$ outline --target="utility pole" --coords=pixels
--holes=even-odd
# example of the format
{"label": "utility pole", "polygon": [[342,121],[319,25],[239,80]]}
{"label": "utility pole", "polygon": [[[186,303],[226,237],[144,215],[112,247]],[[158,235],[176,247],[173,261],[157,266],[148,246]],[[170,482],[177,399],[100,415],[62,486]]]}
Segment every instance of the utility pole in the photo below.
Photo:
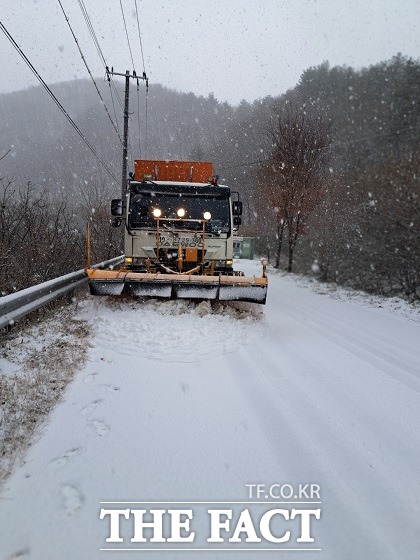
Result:
{"label": "utility pole", "polygon": [[112,66],[111,71],[106,67],[107,80],[110,81],[110,76],[121,76],[125,77],[125,91],[124,114],[123,150],[122,172],[121,195],[123,206],[125,206],[125,199],[127,184],[127,170],[128,134],[129,106],[129,89],[130,79],[135,79],[139,84],[139,78],[145,81],[147,88],[148,86],[148,79],[144,71],[142,76],[138,76],[134,70],[132,74],[127,70],[124,74],[115,72]]}

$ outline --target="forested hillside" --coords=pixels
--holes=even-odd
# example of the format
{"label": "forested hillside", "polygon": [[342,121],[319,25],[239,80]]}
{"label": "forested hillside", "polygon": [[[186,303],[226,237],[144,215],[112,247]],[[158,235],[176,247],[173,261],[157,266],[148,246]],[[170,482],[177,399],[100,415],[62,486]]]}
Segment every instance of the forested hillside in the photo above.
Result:
{"label": "forested hillside", "polygon": [[[147,98],[144,87],[131,89],[129,162],[139,158],[176,159],[203,159],[213,161],[216,170],[233,189],[240,191],[246,208],[241,233],[256,236],[258,253],[268,254],[273,265],[310,274],[325,280],[386,294],[401,293],[411,297],[420,297],[420,62],[399,55],[390,60],[358,71],[347,67],[329,67],[328,62],[304,72],[295,88],[280,96],[261,99],[235,107],[217,101],[212,94],[205,98],[151,84]],[[2,185],[0,214],[1,290],[5,293],[84,266],[84,230],[89,221],[93,227],[94,258],[98,260],[117,254],[120,232],[109,228],[108,201],[120,193],[120,185],[106,173],[41,87],[0,96],[0,176]],[[118,179],[121,173],[122,144],[89,81],[72,81],[53,86],[54,93]],[[107,105],[121,131],[122,111],[119,102],[123,97],[122,89],[111,97],[107,81],[99,84]]]}

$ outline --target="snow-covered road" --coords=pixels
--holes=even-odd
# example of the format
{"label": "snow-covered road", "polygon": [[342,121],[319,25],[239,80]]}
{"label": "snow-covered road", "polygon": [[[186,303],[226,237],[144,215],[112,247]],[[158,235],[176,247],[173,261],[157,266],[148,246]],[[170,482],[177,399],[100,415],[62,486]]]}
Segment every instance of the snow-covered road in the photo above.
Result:
{"label": "snow-covered road", "polygon": [[[91,322],[94,333],[87,364],[67,389],[64,401],[56,407],[37,442],[30,448],[24,465],[7,481],[0,497],[0,558],[43,560],[146,558],[258,559],[262,558],[375,559],[417,559],[420,554],[420,324],[397,310],[372,305],[369,298],[352,299],[317,293],[307,283],[291,278],[271,275],[267,304],[261,314],[257,305],[246,312],[228,307],[210,312],[206,304],[188,306],[188,302],[145,303],[91,299],[83,303],[79,315]],[[311,518],[312,543],[297,542],[300,533],[298,521],[272,520],[272,534],[279,536],[291,529],[289,542],[229,543],[236,525],[232,520],[230,532],[220,531],[225,543],[207,543],[210,533],[207,509],[232,509],[234,520],[247,507],[259,533],[258,520],[269,509],[321,508],[321,519]],[[100,509],[192,509],[191,528],[196,534],[195,542],[182,544],[132,543],[133,521],[121,519],[122,544],[105,542],[110,530],[109,518],[99,519]],[[299,484],[309,483],[321,491],[304,505],[305,495],[294,497]],[[166,551],[99,551],[105,548],[142,548],[171,548]],[[265,484],[260,500],[250,494],[249,484]],[[239,261],[252,274],[261,268],[254,262]],[[322,551],[288,552],[285,548],[316,548]],[[196,552],[198,547],[227,549],[219,552]],[[285,494],[293,486],[293,496],[277,496],[281,487]],[[271,484],[273,497],[264,498]],[[150,502],[142,505],[122,502]],[[173,552],[177,545],[185,551]]]}

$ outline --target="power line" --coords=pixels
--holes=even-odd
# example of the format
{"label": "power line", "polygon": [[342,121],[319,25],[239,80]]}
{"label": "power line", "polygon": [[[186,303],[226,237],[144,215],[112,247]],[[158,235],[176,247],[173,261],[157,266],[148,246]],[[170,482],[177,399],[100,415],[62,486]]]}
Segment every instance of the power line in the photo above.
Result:
{"label": "power line", "polygon": [[110,93],[111,98],[114,112],[115,120],[118,128],[118,123],[117,114],[116,112],[114,100],[112,92],[111,84],[111,80],[108,79],[108,81]]}
{"label": "power line", "polygon": [[[140,49],[141,54],[141,58],[143,62],[143,77],[146,77],[146,67],[144,61],[143,44],[141,38],[140,25],[139,16],[139,12],[137,8],[137,0],[134,1],[136,8],[137,29],[139,37]],[[148,106],[149,84],[148,78],[146,79],[146,100],[145,98],[146,106],[146,112],[145,117],[146,123],[145,130],[145,134],[144,149],[147,154],[147,138]],[[137,102],[138,110],[137,114],[138,116],[139,138],[139,146],[140,144],[140,98],[138,84],[137,82]],[[141,147],[140,150],[141,153]]]}
{"label": "power line", "polygon": [[68,17],[62,5],[61,0],[57,0],[60,6],[67,23],[74,39],[78,48],[79,52],[87,70],[97,92],[101,102],[112,125],[118,137],[121,144],[123,143],[117,128],[113,120],[105,103],[98,87],[85,58],[82,51],[79,43],[73,30]]}
{"label": "power line", "polygon": [[127,41],[131,59],[133,69],[133,71],[135,67],[133,57],[130,43],[127,29],[122,2],[122,0],[120,0],[120,4],[122,15],[123,20],[126,34]]}
{"label": "power line", "polygon": [[[131,59],[133,70],[133,74],[135,74],[135,69],[134,71],[135,66],[132,51],[128,33],[125,17],[122,2],[122,0],[120,0],[120,4],[123,21],[125,30],[128,47]],[[128,133],[128,150],[130,154],[131,159],[133,159],[132,153],[131,150],[131,144],[129,134],[130,136],[130,130]],[[138,94],[138,88],[137,90],[137,96]],[[137,82],[138,84],[138,79]]]}
{"label": "power line", "polygon": [[106,63],[104,56],[101,49],[92,24],[83,0],[77,0],[81,9],[83,15],[86,23],[95,45],[99,56],[105,68],[107,66]]}
{"label": "power line", "polygon": [[[107,78],[110,85],[111,90],[111,86],[117,99],[121,109],[123,110],[123,103],[117,90],[112,80],[108,71],[108,66],[104,56],[98,40],[91,20],[84,3],[84,0],[77,0],[81,9],[83,15],[88,28],[102,63],[107,73]],[[111,96],[112,98],[112,91]]]}
{"label": "power line", "polygon": [[137,114],[138,128],[139,134],[138,138],[139,146],[139,156],[141,159],[141,136],[140,117],[140,104],[139,87],[139,83],[137,80]]}
{"label": "power line", "polygon": [[346,145],[350,144],[364,141],[390,135],[400,134],[400,132],[404,132],[408,130],[414,130],[418,128],[418,126],[409,126],[411,127],[407,127],[393,131],[381,133],[361,138],[353,139],[355,140],[349,140],[345,142],[341,142],[333,143],[333,145]]}
{"label": "power line", "polygon": [[226,171],[238,168],[250,166],[260,164],[270,160],[267,159],[265,160],[259,160],[247,163],[244,163],[228,167],[224,168],[224,171]]}
{"label": "power line", "polygon": [[3,159],[10,153],[11,149],[9,148],[5,154],[0,157],[0,161]]}
{"label": "power line", "polygon": [[[418,126],[410,126],[395,131],[387,132],[382,133],[343,142],[334,142],[328,146],[324,148],[320,148],[319,150],[325,150],[335,146],[344,146],[359,142],[377,138],[385,136],[395,135],[410,130],[415,130],[419,128]],[[266,159],[264,160],[259,160],[247,163],[243,163],[231,166],[224,168],[224,171],[244,167],[255,165],[267,162],[270,160]]]}
{"label": "power line", "polygon": [[[119,104],[122,111],[124,111],[123,104],[118,91],[111,77],[114,72],[110,72],[98,40],[92,23],[83,0],[78,0],[79,5],[98,53],[106,71],[115,118],[118,127],[118,121],[116,117],[116,113],[114,99],[115,96]],[[126,36],[131,59],[133,67],[133,72],[135,75],[134,66],[134,61],[126,23],[122,1],[120,0],[120,4]],[[136,4],[137,24],[139,36],[141,54],[144,68],[144,57],[140,29],[138,14],[137,3]],[[143,78],[146,82],[146,137],[147,135],[147,102],[148,80],[144,69],[143,74]],[[140,124],[139,126],[139,136],[140,134]],[[113,90],[114,96],[112,93]]]}
{"label": "power line", "polygon": [[[124,105],[117,88],[116,84],[115,84],[110,72],[109,71],[108,66],[107,68],[107,73],[108,81],[110,85],[110,90],[113,103],[114,103],[111,88],[113,89],[119,105],[124,116]],[[128,138],[129,151],[131,159],[133,159],[132,156],[131,149],[130,138]],[[115,104],[114,106],[114,113],[115,111]],[[130,135],[130,130],[128,134]],[[113,68],[111,71],[112,72]]]}
{"label": "power line", "polygon": [[[145,130],[144,151],[147,155],[148,145],[147,147],[148,141],[148,94],[149,84],[148,79],[145,72],[143,72],[143,76],[142,78],[145,82],[146,86],[145,101]],[[141,154],[141,138],[140,115],[140,105],[139,82],[139,78],[137,78],[137,117],[138,121],[139,143],[139,153]]]}
{"label": "power line", "polygon": [[[127,168],[127,161],[128,147],[130,150],[131,155],[131,147],[128,136],[129,126],[129,103],[130,83],[130,79],[135,79],[138,84],[139,78],[133,69],[132,74],[127,70],[125,74],[117,72],[112,69],[107,68],[107,76],[125,76],[125,89],[124,112],[124,131],[123,136],[124,140],[123,145],[123,153],[122,176],[121,186],[122,190],[122,199],[124,199],[127,186],[126,182]],[[147,80],[147,77],[142,78]]]}
{"label": "power line", "polygon": [[146,110],[145,117],[145,154],[147,157],[148,149],[148,80],[146,83],[146,90],[145,109]]}
{"label": "power line", "polygon": [[115,119],[118,128],[118,120],[116,114],[114,99],[112,92],[113,90],[122,111],[123,111],[123,103],[120,97],[117,89],[109,74],[108,70],[108,66],[98,40],[92,23],[83,0],[77,0],[80,8],[93,41],[97,51],[100,59],[106,71],[107,75],[107,79],[109,86],[110,95],[114,111]]}
{"label": "power line", "polygon": [[[135,0],[135,6],[137,25],[141,56],[143,65],[143,77],[146,77],[145,63],[144,58],[143,48],[139,20],[139,16],[138,11],[137,0]],[[146,86],[145,109],[145,118],[146,122],[145,131],[145,152],[147,149],[147,131],[148,109],[148,81],[146,78]],[[137,90],[138,112],[138,119],[139,141],[139,149],[141,154],[141,146],[140,139],[141,135],[140,124],[140,100],[138,82],[137,85]]]}
{"label": "power line", "polygon": [[143,72],[146,73],[145,66],[145,65],[142,42],[140,28],[138,11],[137,4],[137,0],[135,0],[135,5],[137,24],[138,32],[140,47],[141,54],[143,65]]}
{"label": "power line", "polygon": [[124,105],[117,88],[112,78],[108,72],[107,70],[108,81],[109,79],[112,88],[122,111],[124,110]]}
{"label": "power line", "polygon": [[117,178],[114,175],[102,158],[98,155],[96,151],[86,138],[60,102],[32,64],[19,46],[0,20],[0,27],[13,46],[28,66],[44,88],[76,131],[89,149],[95,156],[104,168],[113,179],[118,182]]}

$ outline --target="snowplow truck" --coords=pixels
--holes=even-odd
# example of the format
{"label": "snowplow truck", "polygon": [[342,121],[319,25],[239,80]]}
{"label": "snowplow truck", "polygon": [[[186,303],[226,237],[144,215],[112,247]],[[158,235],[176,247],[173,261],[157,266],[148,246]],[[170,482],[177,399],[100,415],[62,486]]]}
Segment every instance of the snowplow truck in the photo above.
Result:
{"label": "snowplow truck", "polygon": [[267,292],[266,261],[262,262],[263,268],[261,277],[247,277],[241,272],[233,269],[233,236],[241,222],[242,206],[238,193],[233,193],[227,185],[218,184],[218,176],[214,176],[212,162],[203,162],[135,160],[134,173],[130,173],[124,198],[111,201],[112,226],[124,228],[124,263],[116,270],[86,269],[91,295],[118,295],[125,294],[133,296],[174,299],[181,298],[229,301],[244,301],[265,304]]}

